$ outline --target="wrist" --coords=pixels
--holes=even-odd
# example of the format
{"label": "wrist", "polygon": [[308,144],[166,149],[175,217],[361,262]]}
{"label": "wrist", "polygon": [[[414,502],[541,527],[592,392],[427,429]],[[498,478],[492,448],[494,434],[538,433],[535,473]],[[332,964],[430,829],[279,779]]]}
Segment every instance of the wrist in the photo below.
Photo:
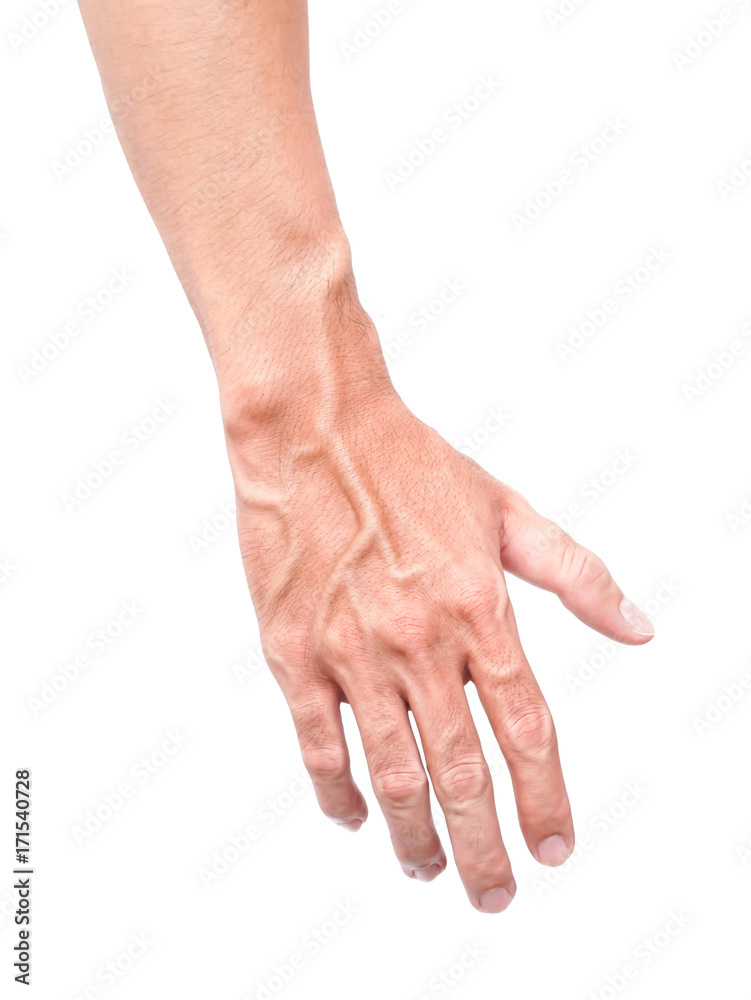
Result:
{"label": "wrist", "polygon": [[315,301],[324,295],[328,286],[338,286],[352,278],[351,250],[345,234],[339,227],[308,224],[300,219],[296,222],[272,224],[263,234],[246,235],[240,246],[210,252],[199,262],[200,278],[190,282],[187,289],[214,362],[224,354],[230,362],[259,338],[275,335],[274,326],[284,312],[292,315],[296,308],[312,307]]}
{"label": "wrist", "polygon": [[268,268],[233,316],[219,316],[204,330],[218,379],[221,405],[228,447],[244,449],[295,433],[301,439],[309,428],[335,425],[368,407],[370,400],[397,396],[390,380],[375,327],[358,298],[347,242],[343,237],[287,248],[287,253],[269,260]]}

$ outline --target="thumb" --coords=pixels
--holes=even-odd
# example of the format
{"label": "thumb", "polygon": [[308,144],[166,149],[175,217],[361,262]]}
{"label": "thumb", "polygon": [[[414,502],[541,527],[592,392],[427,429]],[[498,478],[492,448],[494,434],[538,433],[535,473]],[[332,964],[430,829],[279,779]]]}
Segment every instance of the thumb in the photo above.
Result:
{"label": "thumb", "polygon": [[654,636],[654,627],[644,613],[623,594],[601,559],[576,541],[552,521],[539,515],[520,494],[510,490],[504,497],[504,515],[500,554],[503,568],[525,581],[558,595],[563,605],[587,625],[616,641],[633,645],[645,644]]}

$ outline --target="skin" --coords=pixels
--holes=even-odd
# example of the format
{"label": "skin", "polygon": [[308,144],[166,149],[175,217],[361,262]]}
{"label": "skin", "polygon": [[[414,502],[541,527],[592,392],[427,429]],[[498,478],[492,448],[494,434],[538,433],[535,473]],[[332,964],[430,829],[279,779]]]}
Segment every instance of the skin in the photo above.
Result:
{"label": "skin", "polygon": [[[395,853],[407,876],[428,882],[446,868],[446,856],[431,819],[429,780],[445,815],[456,865],[472,905],[486,913],[504,910],[517,889],[499,827],[490,775],[466,698],[465,684],[474,683],[511,773],[521,829],[532,854],[543,864],[560,865],[574,848],[574,831],[552,718],[522,649],[503,577],[507,571],[554,593],[580,620],[615,641],[638,646],[650,640],[653,628],[616,585],[602,561],[532,509],[518,492],[494,479],[408,411],[391,383],[373,324],[359,302],[349,252],[321,148],[309,86],[306,5],[291,0],[79,0],[119,139],[203,332],[217,375],[222,416],[237,498],[239,539],[265,657],[289,704],[302,752],[324,814],[353,831],[367,818],[367,804],[352,778],[340,706],[349,703],[360,731],[376,798],[388,823]],[[423,746],[424,762],[410,724],[410,711]]]}

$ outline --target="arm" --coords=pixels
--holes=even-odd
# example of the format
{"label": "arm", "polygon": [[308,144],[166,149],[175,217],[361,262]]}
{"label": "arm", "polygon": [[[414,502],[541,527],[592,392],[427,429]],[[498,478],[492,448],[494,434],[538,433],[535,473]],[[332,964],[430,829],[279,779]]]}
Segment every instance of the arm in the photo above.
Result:
{"label": "arm", "polygon": [[[391,384],[372,322],[361,306],[316,126],[309,85],[306,4],[300,0],[79,0],[121,144],[205,336],[217,376],[228,451],[236,488],[241,549],[267,662],[286,695],[321,808],[331,819],[355,831],[368,816],[365,800],[351,777],[340,712],[341,702],[349,702],[361,733],[374,791],[389,826],[395,852],[407,876],[429,881],[447,862],[431,818],[426,769],[447,821],[455,860],[472,905],[489,913],[504,909],[516,890],[494,806],[492,784],[463,688],[472,679],[510,768],[521,827],[531,853],[544,864],[560,864],[573,849],[574,831],[550,713],[522,649],[504,581],[504,569],[555,593],[578,618],[616,641],[639,645],[652,637],[651,625],[621,593],[601,561],[531,509],[520,494],[492,478],[408,411]],[[127,100],[157,62],[160,84],[139,101]],[[408,720],[411,710],[424,748],[424,767]]]}

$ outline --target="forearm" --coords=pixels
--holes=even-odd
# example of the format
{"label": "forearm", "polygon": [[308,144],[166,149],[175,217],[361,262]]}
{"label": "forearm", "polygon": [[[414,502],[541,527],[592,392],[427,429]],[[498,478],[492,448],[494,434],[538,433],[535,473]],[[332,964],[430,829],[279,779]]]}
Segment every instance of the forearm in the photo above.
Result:
{"label": "forearm", "polygon": [[[294,396],[314,395],[341,370],[341,378],[387,378],[375,334],[357,302],[349,255],[320,143],[309,86],[307,16],[305,0],[192,0],[188,4],[151,0],[80,0],[80,6],[118,135],[136,181],[157,226],[204,333],[217,370],[226,413],[244,404],[264,411]],[[158,62],[158,83],[138,101],[128,100]]]}

